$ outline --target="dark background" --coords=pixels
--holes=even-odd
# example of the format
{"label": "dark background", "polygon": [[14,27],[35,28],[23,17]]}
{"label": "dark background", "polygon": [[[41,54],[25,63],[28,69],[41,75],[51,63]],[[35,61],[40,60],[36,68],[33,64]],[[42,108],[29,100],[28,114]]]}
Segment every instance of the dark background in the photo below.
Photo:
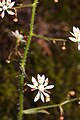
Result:
{"label": "dark background", "polygon": [[[78,27],[80,28],[80,0],[59,0],[59,2],[54,4],[54,0],[40,0],[39,4],[38,5],[35,17],[34,33],[35,33],[54,38],[64,38],[66,41],[66,50],[62,50],[63,42],[56,42],[56,44],[53,43],[53,41],[46,41],[42,39],[32,38],[32,40],[28,55],[28,57],[26,65],[26,71],[27,77],[26,77],[24,82],[31,83],[31,78],[33,75],[36,79],[37,74],[39,73],[40,75],[44,74],[49,78],[50,84],[54,84],[55,88],[51,90],[51,101],[48,103],[43,103],[39,100],[38,102],[34,103],[33,100],[36,94],[36,92],[31,92],[29,88],[26,86],[24,86],[24,109],[28,109],[29,108],[52,104],[56,104],[66,100],[70,91],[74,91],[75,95],[70,97],[73,97],[71,98],[78,97],[80,94],[80,51],[77,50],[77,43],[75,43],[71,42],[68,38],[70,35],[69,31],[72,31],[73,26]],[[20,57],[17,53],[15,50],[11,58],[11,62],[8,64],[6,61],[10,53],[14,48],[15,44],[15,38],[13,38],[10,34],[12,30],[14,31],[17,29],[24,32],[22,33],[28,35],[29,31],[30,20],[31,14],[31,8],[21,8],[23,9],[18,9],[18,19],[19,19],[17,23],[13,22],[14,16],[7,15],[7,12],[3,19],[0,18],[0,120],[17,120],[17,116],[19,107],[18,100],[19,102],[19,77],[20,67],[19,69],[21,59],[20,58]],[[80,118],[80,107],[77,102],[67,104],[63,107],[65,120],[79,120]],[[26,120],[59,120],[60,115],[59,110],[59,108],[52,108],[47,110],[50,112],[50,115],[41,114],[31,115],[24,115],[23,119]],[[23,4],[27,3],[29,4],[34,1],[32,0],[16,0],[16,4],[23,3]],[[18,48],[18,51],[22,53],[23,55],[24,46],[22,43]]]}

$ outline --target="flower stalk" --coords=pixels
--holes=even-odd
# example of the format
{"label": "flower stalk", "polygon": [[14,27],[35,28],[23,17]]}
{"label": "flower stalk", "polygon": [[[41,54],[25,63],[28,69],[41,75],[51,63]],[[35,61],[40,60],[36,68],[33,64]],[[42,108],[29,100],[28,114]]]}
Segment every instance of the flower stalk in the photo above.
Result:
{"label": "flower stalk", "polygon": [[21,4],[18,6],[13,8],[18,9],[28,7],[33,7],[34,4],[27,4],[25,5]]}
{"label": "flower stalk", "polygon": [[52,38],[46,37],[42,35],[38,35],[34,33],[33,32],[32,36],[38,38],[43,39],[49,41],[65,41],[67,40],[60,38],[62,39],[58,38]]}

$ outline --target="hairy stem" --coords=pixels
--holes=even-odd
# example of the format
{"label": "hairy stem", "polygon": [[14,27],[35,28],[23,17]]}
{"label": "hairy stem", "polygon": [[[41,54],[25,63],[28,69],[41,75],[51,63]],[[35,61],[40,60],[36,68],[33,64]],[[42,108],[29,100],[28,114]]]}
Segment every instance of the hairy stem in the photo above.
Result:
{"label": "hairy stem", "polygon": [[18,6],[13,8],[18,9],[28,7],[33,7],[33,4],[24,4],[26,5],[21,4]]}
{"label": "hairy stem", "polygon": [[33,30],[34,24],[34,20],[36,8],[38,1],[39,0],[34,0],[32,11],[31,17],[30,30],[30,31],[27,43],[26,42],[26,46],[24,52],[24,53],[21,64],[20,69],[21,67],[22,73],[20,76],[20,98],[19,103],[20,101],[20,107],[18,115],[18,120],[22,120],[23,114],[23,98],[24,100],[23,95],[23,86],[24,78],[24,74],[23,74],[25,70],[25,65],[26,61],[29,48],[31,42]]}
{"label": "hairy stem", "polygon": [[31,19],[30,28],[30,34],[29,32],[28,43],[27,41],[24,53],[24,56],[22,60],[21,67],[22,70],[24,70],[25,66],[25,64],[28,52],[31,41],[32,36],[33,32],[34,20],[36,8],[38,1],[39,0],[35,0],[33,6]]}
{"label": "hairy stem", "polygon": [[49,41],[65,41],[67,40],[60,38],[62,39],[58,38],[52,38],[46,37],[42,35],[38,35],[33,33],[32,36],[34,37],[43,39]]}

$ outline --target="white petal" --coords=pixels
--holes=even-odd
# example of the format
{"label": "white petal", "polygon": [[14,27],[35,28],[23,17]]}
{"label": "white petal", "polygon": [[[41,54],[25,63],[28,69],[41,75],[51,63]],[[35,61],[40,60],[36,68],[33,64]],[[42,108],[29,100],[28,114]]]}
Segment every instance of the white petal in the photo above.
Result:
{"label": "white petal", "polygon": [[0,12],[1,11],[4,9],[0,8]]}
{"label": "white petal", "polygon": [[8,8],[12,8],[14,6],[15,2],[11,2],[13,3],[9,4]]}
{"label": "white petal", "polygon": [[19,36],[19,31],[17,29],[15,32],[16,37],[18,38]]}
{"label": "white petal", "polygon": [[37,79],[41,79],[41,77],[38,73],[37,75]]}
{"label": "white petal", "polygon": [[48,86],[47,86],[43,89],[50,89],[54,88],[54,85],[50,85]]}
{"label": "white petal", "polygon": [[45,75],[42,75],[41,81],[43,81],[41,83],[43,84],[45,79]]}
{"label": "white petal", "polygon": [[10,10],[7,10],[8,14],[13,15],[15,15],[15,13]]}
{"label": "white petal", "polygon": [[22,34],[19,34],[19,38],[22,39],[24,38]]}
{"label": "white petal", "polygon": [[12,2],[11,1],[11,0],[7,0],[7,4]]}
{"label": "white petal", "polygon": [[2,0],[2,4],[4,5],[5,4],[5,0]]}
{"label": "white petal", "polygon": [[48,93],[44,92],[43,93],[46,97],[50,97],[50,95]]}
{"label": "white petal", "polygon": [[77,28],[73,26],[73,32],[76,33],[77,32]]}
{"label": "white petal", "polygon": [[44,97],[42,93],[41,94],[41,99],[43,103],[44,101]]}
{"label": "white petal", "polygon": [[43,74],[42,77],[38,74],[37,79],[38,77],[38,82],[41,84],[43,84],[45,79],[45,76]]}
{"label": "white petal", "polygon": [[75,34],[71,32],[69,33],[75,37]]}
{"label": "white petal", "polygon": [[47,86],[49,81],[47,77],[44,84],[44,86]]}
{"label": "white petal", "polygon": [[40,97],[40,92],[38,90],[38,92],[34,99],[34,102],[38,101]]}
{"label": "white petal", "polygon": [[77,39],[73,37],[69,37],[70,40],[74,42],[77,42]]}
{"label": "white petal", "polygon": [[29,84],[27,84],[30,88],[35,89],[37,88],[33,85]]}
{"label": "white petal", "polygon": [[21,41],[22,42],[26,42],[23,38]]}
{"label": "white petal", "polygon": [[77,32],[80,33],[80,31],[78,27],[77,28]]}
{"label": "white petal", "polygon": [[49,102],[50,100],[50,95],[45,92],[42,94],[44,94],[46,98],[46,102]]}
{"label": "white petal", "polygon": [[1,14],[1,18],[4,18],[5,12],[4,10]]}
{"label": "white petal", "polygon": [[37,77],[39,84],[41,81],[41,77],[38,73],[37,75]]}
{"label": "white petal", "polygon": [[38,86],[38,83],[34,77],[32,77],[32,83],[36,86]]}
{"label": "white petal", "polygon": [[16,37],[15,31],[14,33],[12,30],[12,34]]}
{"label": "white petal", "polygon": [[78,27],[77,28],[73,27],[73,30],[75,37],[78,37],[80,33],[80,31]]}

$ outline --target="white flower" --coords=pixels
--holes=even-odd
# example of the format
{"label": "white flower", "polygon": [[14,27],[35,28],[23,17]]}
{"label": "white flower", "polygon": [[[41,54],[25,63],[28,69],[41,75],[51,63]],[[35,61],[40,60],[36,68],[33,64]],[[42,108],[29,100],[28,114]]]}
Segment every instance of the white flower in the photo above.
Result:
{"label": "white flower", "polygon": [[70,40],[74,42],[78,42],[78,50],[80,50],[80,29],[77,27],[78,28],[74,27],[73,28],[73,32],[74,33],[70,32],[73,36],[74,37],[69,37]]}
{"label": "white flower", "polygon": [[12,31],[13,36],[15,36],[17,40],[17,43],[22,42],[27,42],[24,40],[24,36],[21,34],[20,34],[18,30],[15,30],[15,32]]}
{"label": "white flower", "polygon": [[[48,85],[48,83],[49,81],[48,81],[48,78],[45,79],[45,76],[44,75],[40,76],[39,74],[37,75],[37,80],[34,77],[32,77],[32,83],[33,83],[33,85],[32,84],[27,84],[31,88],[31,91],[38,90],[38,92],[37,95],[35,96],[35,98],[34,98],[34,102],[38,101],[41,98],[42,101],[44,102],[45,100],[44,100],[44,95],[46,99],[46,102],[49,102],[50,101],[50,95],[48,93],[51,93],[49,91],[47,91],[47,89],[52,89],[54,87],[54,85]],[[48,86],[47,85],[48,85]]]}
{"label": "white flower", "polygon": [[11,2],[11,0],[0,0],[0,12],[3,12],[0,14],[2,19],[5,15],[5,12],[6,10],[8,14],[12,15],[16,14],[12,11],[12,7],[14,6],[15,2]]}

